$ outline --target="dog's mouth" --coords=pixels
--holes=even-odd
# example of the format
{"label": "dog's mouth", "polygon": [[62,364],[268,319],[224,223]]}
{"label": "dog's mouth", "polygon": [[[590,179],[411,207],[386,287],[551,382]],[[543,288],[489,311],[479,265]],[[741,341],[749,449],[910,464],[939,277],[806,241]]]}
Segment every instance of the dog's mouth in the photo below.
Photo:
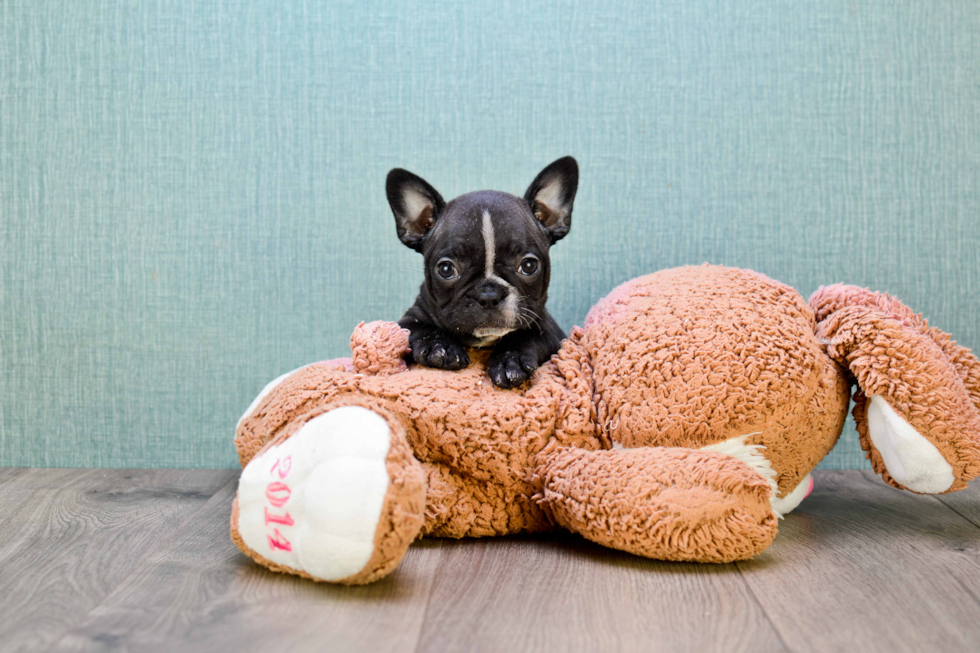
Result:
{"label": "dog's mouth", "polygon": [[519,319],[520,309],[520,298],[512,289],[505,298],[497,305],[489,309],[478,306],[476,300],[470,304],[464,320],[457,322],[457,330],[466,334],[466,338],[477,344],[469,346],[484,347],[492,346],[496,341],[521,327],[523,322]]}

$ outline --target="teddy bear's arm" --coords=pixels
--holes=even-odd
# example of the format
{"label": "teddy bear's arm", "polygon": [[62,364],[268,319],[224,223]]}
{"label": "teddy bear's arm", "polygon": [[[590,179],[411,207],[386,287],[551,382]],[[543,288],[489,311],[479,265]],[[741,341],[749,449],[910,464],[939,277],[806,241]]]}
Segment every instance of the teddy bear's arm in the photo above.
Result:
{"label": "teddy bear's arm", "polygon": [[680,448],[642,447],[634,449],[590,451],[564,448],[547,455],[538,472],[544,484],[538,499],[560,525],[602,545],[655,559],[722,563],[751,558],[767,548],[777,533],[777,519],[770,506],[771,485],[745,462],[719,452]]}
{"label": "teddy bear's arm", "polygon": [[817,335],[825,343],[827,354],[850,372],[860,389],[855,394],[854,416],[861,440],[874,468],[890,485],[921,493],[941,493],[961,489],[980,472],[980,399],[976,387],[980,372],[977,359],[892,297],[851,286],[822,287],[810,301],[818,317]]}

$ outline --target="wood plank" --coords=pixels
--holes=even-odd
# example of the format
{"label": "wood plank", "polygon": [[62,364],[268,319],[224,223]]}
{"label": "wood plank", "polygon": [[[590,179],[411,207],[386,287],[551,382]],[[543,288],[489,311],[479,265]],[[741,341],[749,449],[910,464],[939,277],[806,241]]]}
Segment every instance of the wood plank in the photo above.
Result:
{"label": "wood plank", "polygon": [[817,472],[815,492],[781,524],[781,533],[772,547],[757,559],[737,565],[788,647],[798,651],[854,650],[871,651],[975,650],[980,637],[980,605],[972,588],[980,588],[980,529],[952,511],[934,497],[920,496],[888,487],[872,472]]}
{"label": "wood plank", "polygon": [[422,633],[419,651],[576,651],[582,650],[663,651],[777,651],[786,649],[734,566],[656,562],[601,547],[574,535],[563,533],[540,538],[524,537],[446,543],[446,558],[441,568]]}
{"label": "wood plank", "polygon": [[9,479],[0,498],[0,616],[0,638],[5,650],[35,650],[49,644],[83,619],[93,607],[133,571],[148,554],[205,504],[211,493],[235,475],[232,471],[197,470],[189,490],[180,489],[184,474],[165,473],[139,474],[116,470],[99,470],[97,475],[88,470],[57,470],[55,476],[71,489],[53,489],[55,482],[38,484],[34,482],[45,475],[30,470]]}
{"label": "wood plank", "polygon": [[7,468],[12,473],[4,489],[31,490],[46,489],[121,492],[135,491],[179,494],[186,497],[188,493],[197,493],[208,499],[231,479],[240,475],[241,469],[121,469]]}
{"label": "wood plank", "polygon": [[167,545],[155,552],[81,624],[59,642],[54,650],[83,651],[110,648],[146,650],[203,651],[225,650],[312,651],[414,651],[432,586],[443,553],[438,539],[415,543],[394,575],[369,586],[351,588],[315,583],[300,578],[272,573],[243,556],[230,540],[228,523],[236,485],[234,481],[217,493],[200,512],[180,528]]}
{"label": "wood plank", "polygon": [[[358,589],[329,586],[268,572],[241,555],[229,540],[227,523],[238,472],[142,470],[27,470],[8,477],[0,501],[0,638],[6,651],[42,648],[57,638],[56,650],[152,649],[185,650],[532,650],[973,650],[980,633],[980,528],[969,522],[980,514],[978,487],[939,497],[922,497],[888,488],[869,472],[819,472],[814,495],[782,523],[775,545],[755,561],[725,566],[660,563],[605,549],[568,534],[464,541],[426,540],[413,546],[398,572],[385,581]],[[201,508],[182,521],[178,513],[192,506]],[[221,481],[226,484],[205,503],[208,492]]]}
{"label": "wood plank", "polygon": [[28,471],[28,468],[0,468],[0,486],[11,482]]}
{"label": "wood plank", "polygon": [[974,481],[965,489],[949,494],[941,495],[937,495],[936,498],[958,514],[968,520],[972,523],[980,527],[980,479]]}

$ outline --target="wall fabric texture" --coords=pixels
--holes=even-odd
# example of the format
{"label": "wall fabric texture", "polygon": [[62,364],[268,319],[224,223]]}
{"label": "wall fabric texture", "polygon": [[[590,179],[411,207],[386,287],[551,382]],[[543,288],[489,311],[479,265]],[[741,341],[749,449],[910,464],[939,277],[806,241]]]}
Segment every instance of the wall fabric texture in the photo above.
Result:
{"label": "wall fabric texture", "polygon": [[[550,309],[565,329],[582,321],[588,308],[619,282],[660,268],[705,262],[752,268],[794,286],[806,297],[820,285],[841,281],[892,292],[967,346],[980,350],[980,12],[974,2],[710,0],[421,2],[234,0],[5,0],[0,3],[0,466],[234,467],[233,429],[239,416],[266,381],[308,362],[345,354],[351,329],[361,320],[397,319],[412,302],[422,277],[421,257],[399,244],[384,193],[384,176],[391,167],[405,167],[428,179],[446,198],[482,187],[521,193],[540,169],[558,156],[574,154],[582,169],[571,234],[554,248]],[[850,426],[824,467],[860,467],[866,464]]]}

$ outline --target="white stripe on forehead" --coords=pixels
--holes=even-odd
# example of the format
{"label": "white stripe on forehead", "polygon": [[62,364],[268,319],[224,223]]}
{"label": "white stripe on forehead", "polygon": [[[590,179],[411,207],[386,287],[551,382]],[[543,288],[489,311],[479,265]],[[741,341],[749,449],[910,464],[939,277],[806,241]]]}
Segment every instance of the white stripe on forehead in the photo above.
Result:
{"label": "white stripe on forehead", "polygon": [[482,216],[482,232],[485,248],[485,279],[494,281],[507,289],[507,295],[500,308],[500,312],[507,326],[503,328],[485,329],[477,329],[473,335],[481,338],[480,346],[489,346],[495,343],[502,336],[516,328],[519,303],[519,297],[514,286],[501,277],[495,274],[495,255],[496,245],[494,229],[489,211],[484,209]]}
{"label": "white stripe on forehead", "polygon": [[495,281],[512,292],[515,287],[503,278],[495,274],[495,251],[496,247],[495,238],[495,234],[490,214],[488,210],[484,210],[482,216],[482,233],[484,241],[486,254],[485,261],[485,278]]}
{"label": "white stripe on forehead", "polygon": [[482,231],[485,247],[485,278],[489,279],[494,276],[495,250],[495,236],[493,227],[491,217],[488,211],[484,210],[482,216]]}

